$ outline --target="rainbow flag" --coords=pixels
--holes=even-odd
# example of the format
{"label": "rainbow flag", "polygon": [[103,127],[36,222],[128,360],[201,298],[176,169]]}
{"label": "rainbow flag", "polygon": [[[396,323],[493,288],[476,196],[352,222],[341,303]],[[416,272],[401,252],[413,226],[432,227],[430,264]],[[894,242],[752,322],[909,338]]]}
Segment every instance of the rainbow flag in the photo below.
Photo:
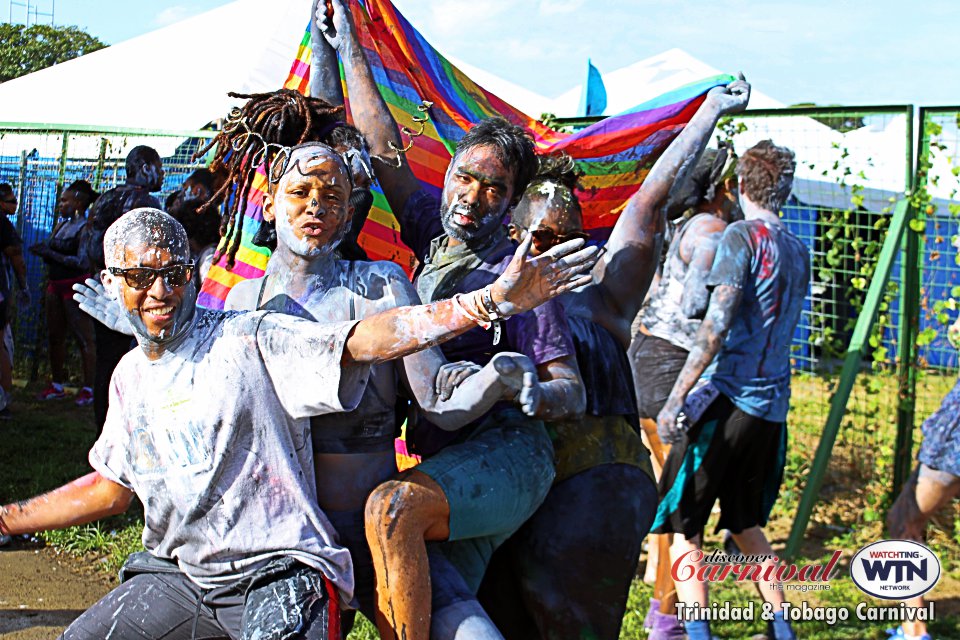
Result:
{"label": "rainbow flag", "polygon": [[[554,130],[523,113],[481,87],[438,53],[388,0],[350,0],[353,17],[378,86],[398,125],[414,129],[418,106],[425,100],[433,103],[423,135],[414,139],[414,146],[404,157],[426,188],[439,194],[445,171],[457,141],[475,122],[497,114],[530,130],[540,153],[564,151],[576,159],[584,173],[578,194],[584,213],[584,225],[594,239],[602,242],[609,236],[620,208],[646,176],[653,163],[695,113],[710,88],[732,82],[732,76],[720,75],[687,85],[619,115],[610,117],[572,134]],[[224,260],[212,267],[202,287],[199,303],[210,308],[222,308],[227,293],[237,281],[262,275],[269,253],[249,243],[261,220],[261,203],[265,180],[260,175],[249,197],[243,225],[243,243],[233,270],[227,271]],[[372,259],[394,261],[411,273],[417,261],[400,239],[398,224],[381,192],[374,192],[374,204],[359,241]],[[309,91],[310,39],[309,24],[284,86],[304,92]]]}

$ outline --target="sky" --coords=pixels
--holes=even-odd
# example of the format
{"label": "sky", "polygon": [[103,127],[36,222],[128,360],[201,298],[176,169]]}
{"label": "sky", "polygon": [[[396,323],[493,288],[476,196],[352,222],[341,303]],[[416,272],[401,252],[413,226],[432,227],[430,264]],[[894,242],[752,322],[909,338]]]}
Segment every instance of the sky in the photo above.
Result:
{"label": "sky", "polygon": [[[960,103],[960,57],[953,53],[960,17],[960,3],[955,0],[924,0],[912,3],[896,0],[473,0],[394,0],[396,6],[439,51],[553,99],[583,81],[588,57],[603,74],[678,46],[711,66],[730,73],[742,70],[757,89],[786,104],[804,103],[857,105],[886,104],[953,105]],[[56,0],[56,24],[77,24],[111,45],[224,4],[229,0]],[[54,0],[30,0],[46,12]],[[23,7],[13,7],[13,21],[23,21]]]}

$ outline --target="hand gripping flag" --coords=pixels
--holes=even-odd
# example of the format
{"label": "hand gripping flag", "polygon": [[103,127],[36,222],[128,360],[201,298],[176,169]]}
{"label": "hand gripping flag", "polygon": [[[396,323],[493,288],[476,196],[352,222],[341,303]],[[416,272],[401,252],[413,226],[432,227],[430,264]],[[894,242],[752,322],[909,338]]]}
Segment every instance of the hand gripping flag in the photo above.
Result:
{"label": "hand gripping flag", "polygon": [[[584,227],[600,243],[608,237],[620,208],[643,180],[654,162],[695,113],[710,88],[732,82],[732,76],[719,75],[683,86],[619,115],[609,117],[574,133],[559,132],[523,113],[481,87],[438,53],[388,0],[350,0],[353,17],[379,89],[399,126],[417,130],[413,118],[423,115],[416,109],[425,101],[433,103],[423,133],[404,157],[426,188],[439,194],[445,171],[457,141],[474,123],[496,114],[529,129],[540,153],[564,152],[575,158],[583,173],[578,194],[584,213]],[[210,308],[221,308],[230,288],[240,280],[262,276],[270,252],[250,243],[261,221],[261,201],[267,183],[261,171],[250,192],[243,222],[242,243],[232,270],[226,270],[225,259],[213,266],[202,286],[199,303]],[[395,261],[411,273],[416,259],[399,238],[399,227],[382,193],[374,191],[374,204],[359,240],[371,259]],[[308,26],[284,86],[306,93],[309,89],[310,35]]]}

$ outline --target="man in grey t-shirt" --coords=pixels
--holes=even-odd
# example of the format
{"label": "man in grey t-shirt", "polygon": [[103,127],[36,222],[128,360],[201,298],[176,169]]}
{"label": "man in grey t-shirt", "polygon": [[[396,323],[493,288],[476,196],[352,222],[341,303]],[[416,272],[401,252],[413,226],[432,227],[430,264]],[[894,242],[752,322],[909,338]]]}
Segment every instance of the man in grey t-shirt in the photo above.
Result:
{"label": "man in grey t-shirt", "polygon": [[339,600],[348,601],[353,587],[351,562],[317,504],[309,442],[309,416],[354,408],[365,388],[369,364],[410,354],[491,320],[482,307],[482,295],[492,296],[507,314],[520,313],[580,283],[595,260],[595,250],[526,260],[523,245],[512,268],[488,289],[430,305],[400,308],[356,322],[322,324],[271,312],[243,314],[196,310],[193,272],[185,230],[172,218],[156,209],[137,209],[121,217],[106,233],[104,285],[117,298],[141,348],[123,357],[111,383],[111,408],[103,434],[89,454],[94,472],[46,495],[2,508],[0,533],[17,534],[81,524],[126,510],[135,493],[144,504],[146,557],[140,566],[128,566],[134,575],[77,619],[65,633],[65,638],[142,637],[160,638],[228,636],[339,638]]}

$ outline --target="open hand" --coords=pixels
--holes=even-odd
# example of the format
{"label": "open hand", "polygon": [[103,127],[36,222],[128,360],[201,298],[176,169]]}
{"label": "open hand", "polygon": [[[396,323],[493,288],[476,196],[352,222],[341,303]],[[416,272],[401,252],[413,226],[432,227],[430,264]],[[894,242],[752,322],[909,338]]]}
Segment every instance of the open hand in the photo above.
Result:
{"label": "open hand", "polygon": [[599,251],[595,246],[584,247],[584,240],[576,239],[562,243],[535,257],[528,256],[533,237],[528,233],[520,244],[507,268],[491,287],[492,298],[503,316],[510,316],[530,310],[561,294],[589,283],[592,278],[590,272],[598,259]]}
{"label": "open hand", "polygon": [[73,284],[74,293],[73,298],[79,305],[80,309],[109,328],[123,334],[133,336],[134,332],[126,315],[121,309],[119,303],[108,296],[102,283],[97,278],[88,278],[82,283]]}
{"label": "open hand", "polygon": [[345,36],[352,27],[349,3],[342,0],[316,0],[315,21],[316,27],[331,47],[339,50]]}
{"label": "open hand", "polygon": [[745,110],[749,101],[751,89],[751,85],[746,81],[744,75],[740,72],[737,80],[725,86],[719,87],[715,87],[708,92],[706,99],[719,108],[719,113],[724,114],[739,113]]}

